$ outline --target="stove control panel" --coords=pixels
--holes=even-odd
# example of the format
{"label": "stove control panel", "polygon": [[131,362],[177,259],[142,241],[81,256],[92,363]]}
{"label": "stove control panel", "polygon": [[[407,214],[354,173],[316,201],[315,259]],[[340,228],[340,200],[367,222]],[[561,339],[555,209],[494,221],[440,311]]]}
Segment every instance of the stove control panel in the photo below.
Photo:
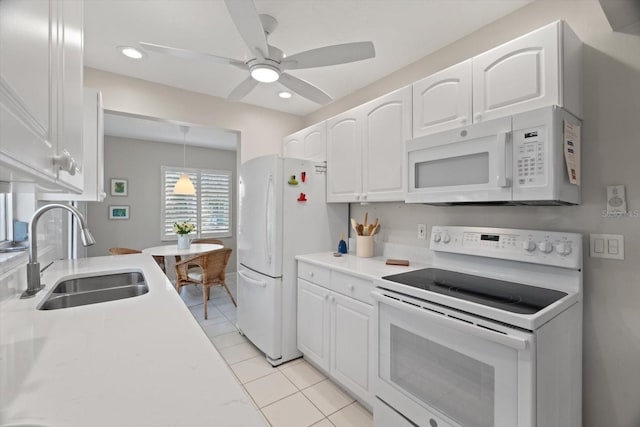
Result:
{"label": "stove control panel", "polygon": [[582,235],[575,233],[570,233],[516,229],[443,226],[433,226],[432,231],[430,248],[435,251],[487,257],[578,269],[582,269]]}

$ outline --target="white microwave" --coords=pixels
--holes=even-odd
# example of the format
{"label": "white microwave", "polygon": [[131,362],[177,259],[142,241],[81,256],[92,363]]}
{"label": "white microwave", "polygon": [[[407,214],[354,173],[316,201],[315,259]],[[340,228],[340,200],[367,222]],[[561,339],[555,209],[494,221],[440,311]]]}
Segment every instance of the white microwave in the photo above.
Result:
{"label": "white microwave", "polygon": [[[581,202],[579,181],[572,183],[567,172],[568,168],[565,158],[565,126],[571,126],[574,130],[580,128],[581,121],[560,107],[552,106],[421,137],[407,143],[406,153],[408,164],[408,184],[405,202],[443,205],[466,204],[520,204],[543,205],[573,205]],[[580,141],[570,141],[572,154],[579,173]]]}

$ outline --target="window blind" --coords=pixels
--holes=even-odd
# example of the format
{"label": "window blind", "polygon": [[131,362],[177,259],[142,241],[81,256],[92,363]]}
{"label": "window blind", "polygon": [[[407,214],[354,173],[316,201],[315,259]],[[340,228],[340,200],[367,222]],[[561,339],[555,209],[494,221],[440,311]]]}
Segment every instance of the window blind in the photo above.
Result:
{"label": "window blind", "polygon": [[[223,237],[231,235],[231,206],[232,198],[231,171],[225,171],[185,169],[162,167],[163,196],[162,223],[162,238],[175,238],[172,225],[177,222],[188,221],[195,226],[194,234],[198,237]],[[197,191],[195,195],[179,195],[172,193],[175,184],[183,173],[187,173]]]}

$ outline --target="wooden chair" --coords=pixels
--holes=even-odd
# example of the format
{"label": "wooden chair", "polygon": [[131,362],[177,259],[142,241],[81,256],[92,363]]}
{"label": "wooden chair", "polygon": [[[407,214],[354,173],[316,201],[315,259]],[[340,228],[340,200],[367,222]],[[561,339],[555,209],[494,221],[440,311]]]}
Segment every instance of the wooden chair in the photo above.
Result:
{"label": "wooden chair", "polygon": [[224,244],[222,240],[210,238],[204,238],[200,239],[196,239],[192,240],[192,243],[197,244],[199,243],[204,244],[218,244],[224,246]]}
{"label": "wooden chair", "polygon": [[[176,289],[179,293],[181,287],[187,285],[203,285],[204,320],[207,320],[208,310],[208,306],[207,302],[210,296],[210,288],[213,286],[222,286],[226,291],[234,305],[237,306],[235,300],[225,282],[225,272],[227,264],[232,252],[231,248],[224,248],[204,253],[183,260],[175,264],[176,280]],[[199,267],[199,272],[189,271],[189,268],[195,266]]]}
{"label": "wooden chair", "polygon": [[[114,247],[116,248],[110,248],[109,251],[110,255],[116,255],[137,254],[142,253],[142,251],[134,249],[126,248]],[[162,271],[166,273],[165,264],[165,260],[164,256],[153,256],[154,259],[158,264],[162,270]]]}

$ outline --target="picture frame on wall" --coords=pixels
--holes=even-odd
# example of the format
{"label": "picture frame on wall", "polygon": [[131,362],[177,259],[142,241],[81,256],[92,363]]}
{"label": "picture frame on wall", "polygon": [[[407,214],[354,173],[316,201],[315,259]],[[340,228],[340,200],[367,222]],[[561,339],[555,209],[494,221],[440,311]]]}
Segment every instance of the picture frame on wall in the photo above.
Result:
{"label": "picture frame on wall", "polygon": [[127,205],[120,205],[116,206],[111,204],[109,207],[109,219],[116,220],[125,220],[129,219],[129,211],[130,207]]}
{"label": "picture frame on wall", "polygon": [[128,181],[125,179],[115,178],[111,178],[111,196],[128,196]]}

